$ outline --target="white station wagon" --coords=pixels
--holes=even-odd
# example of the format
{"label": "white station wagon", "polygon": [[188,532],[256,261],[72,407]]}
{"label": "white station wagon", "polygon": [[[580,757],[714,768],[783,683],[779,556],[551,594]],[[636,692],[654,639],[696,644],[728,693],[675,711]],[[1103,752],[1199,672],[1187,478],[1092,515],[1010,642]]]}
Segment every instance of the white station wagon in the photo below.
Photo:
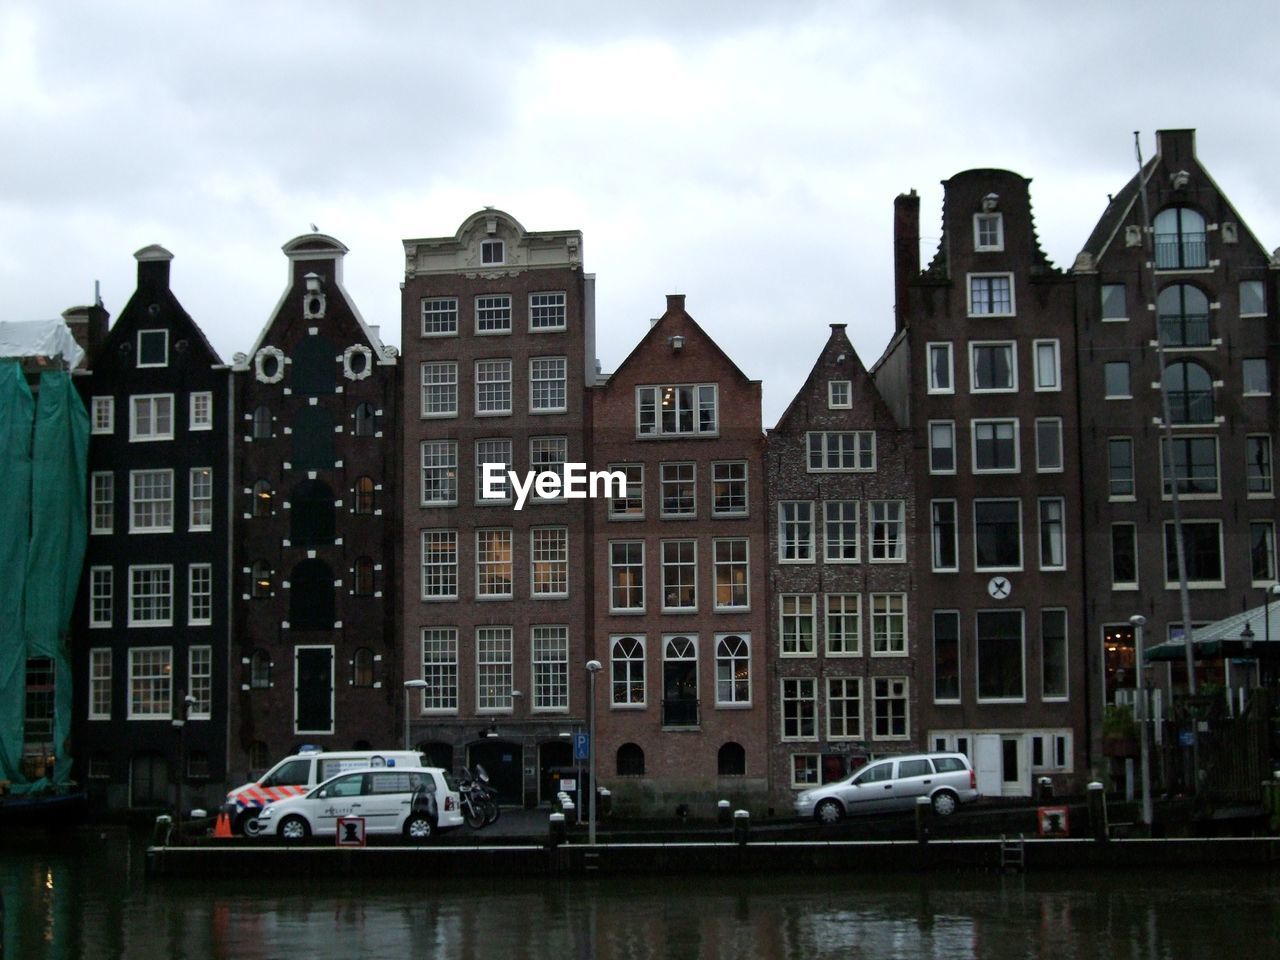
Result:
{"label": "white station wagon", "polygon": [[965,755],[960,753],[930,753],[887,758],[871,762],[841,780],[804,790],[795,796],[794,805],[798,817],[813,817],[821,823],[835,823],[847,815],[888,812],[915,808],[918,797],[927,797],[937,815],[946,816],[954,812],[958,805],[978,799],[975,773]]}
{"label": "white station wagon", "polygon": [[463,825],[458,785],[449,772],[439,768],[395,766],[345,772],[331,778],[303,795],[279,800],[264,808],[258,817],[261,835],[291,840],[336,835],[338,818],[361,817],[365,822],[365,834],[397,834],[413,840],[426,840],[439,831]]}

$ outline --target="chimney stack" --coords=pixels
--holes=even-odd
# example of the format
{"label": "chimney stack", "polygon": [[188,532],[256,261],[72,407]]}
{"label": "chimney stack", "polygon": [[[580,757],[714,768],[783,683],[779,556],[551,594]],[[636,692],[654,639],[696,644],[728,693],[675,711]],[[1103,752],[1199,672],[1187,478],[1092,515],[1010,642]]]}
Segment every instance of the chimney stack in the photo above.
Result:
{"label": "chimney stack", "polygon": [[908,286],[920,273],[919,236],[919,211],[920,203],[918,193],[913,189],[907,194],[900,194],[894,200],[894,245],[895,331],[902,331],[906,325],[906,314]]}

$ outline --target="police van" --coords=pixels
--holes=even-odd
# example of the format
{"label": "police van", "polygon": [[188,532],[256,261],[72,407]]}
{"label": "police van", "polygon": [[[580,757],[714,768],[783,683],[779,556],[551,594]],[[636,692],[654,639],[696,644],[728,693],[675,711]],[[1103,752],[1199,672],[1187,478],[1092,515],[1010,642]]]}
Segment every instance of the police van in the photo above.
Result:
{"label": "police van", "polygon": [[334,776],[348,771],[387,767],[424,767],[428,760],[418,751],[391,750],[387,751],[365,750],[326,752],[304,747],[296,754],[285,758],[273,766],[257,781],[245,784],[228,792],[225,803],[231,819],[234,832],[254,837],[261,830],[256,818],[265,806],[278,800],[301,795]]}

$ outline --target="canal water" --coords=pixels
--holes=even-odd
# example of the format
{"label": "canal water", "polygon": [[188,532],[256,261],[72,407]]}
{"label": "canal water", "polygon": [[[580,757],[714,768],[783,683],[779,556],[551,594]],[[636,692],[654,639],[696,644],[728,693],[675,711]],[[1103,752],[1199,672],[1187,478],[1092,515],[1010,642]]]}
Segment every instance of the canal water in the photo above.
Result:
{"label": "canal water", "polygon": [[943,960],[1030,958],[1156,960],[1226,956],[1233,960],[1280,957],[1280,875],[1262,872],[1025,875],[937,874],[928,876],[824,874],[682,878],[454,880],[438,877],[357,882],[312,875],[286,880],[147,880],[143,838],[108,828],[61,841],[0,846],[0,886],[4,907],[4,960],[169,960],[249,960],[275,958],[476,958],[480,960],[683,960],[687,958],[937,958]]}

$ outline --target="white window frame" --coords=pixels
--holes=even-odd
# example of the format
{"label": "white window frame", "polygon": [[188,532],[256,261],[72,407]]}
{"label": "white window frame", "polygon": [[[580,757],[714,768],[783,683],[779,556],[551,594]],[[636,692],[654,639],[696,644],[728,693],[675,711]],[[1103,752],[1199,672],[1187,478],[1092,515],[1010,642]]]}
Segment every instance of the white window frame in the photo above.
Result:
{"label": "white window frame", "polygon": [[[1100,316],[1100,322],[1107,323],[1128,322],[1127,295],[1127,286],[1123,283],[1101,283],[1099,290],[1100,298],[1099,302]],[[1121,298],[1125,301],[1125,314],[1121,316],[1113,316],[1109,317],[1105,315],[1108,288],[1118,288],[1122,290]]]}
{"label": "white window frame", "polygon": [[[474,442],[474,468],[476,476],[475,491],[475,504],[484,506],[505,505],[513,502],[514,492],[506,471],[513,469],[514,447],[513,439],[506,437],[487,437],[478,439]],[[490,499],[483,497],[484,483],[484,467],[485,463],[501,463],[503,468],[500,486],[506,495]],[[495,445],[500,449],[505,449],[505,455],[501,461],[490,459],[496,451],[482,449],[482,445]]]}
{"label": "white window frame", "polygon": [[[876,471],[876,431],[859,430],[855,431],[833,431],[810,431],[806,433],[806,464],[808,473],[859,473]],[[851,455],[852,466],[844,466],[846,455]],[[813,461],[816,453],[820,465],[815,467]],[[837,465],[831,465],[833,456]],[[846,440],[850,446],[846,450]]]}
{"label": "white window frame", "polygon": [[[610,680],[609,703],[611,708],[620,710],[645,708],[647,704],[647,682],[648,672],[646,639],[644,634],[614,634],[609,637],[610,665]],[[633,641],[639,646],[639,658],[625,657],[620,659],[617,654],[619,644],[627,640]],[[638,663],[640,695],[638,700],[632,699],[633,686],[636,682],[632,667]],[[626,691],[626,698],[620,702],[617,698],[617,694],[620,689]],[[620,678],[618,669],[619,665],[626,665]]]}
{"label": "white window frame", "polygon": [[[420,579],[421,599],[427,601],[456,600],[459,595],[459,534],[458,529],[432,528],[422,530],[420,540]],[[428,560],[428,556],[435,556],[428,549],[429,542],[435,542],[444,547],[452,543],[452,560]],[[428,589],[431,579],[438,579],[443,587],[448,585],[451,578],[452,584],[452,591],[428,593]],[[445,556],[445,551],[440,551],[438,555]],[[429,571],[438,571],[430,576]]]}
{"label": "white window frame", "polygon": [[[753,706],[752,659],[751,649],[752,645],[751,633],[746,632],[723,632],[713,634],[713,643],[715,674],[715,706],[721,709],[745,709]],[[721,645],[736,637],[742,641],[745,649],[745,657],[740,657],[730,650],[727,656],[721,654]],[[735,667],[744,659],[746,667],[746,689],[745,696],[737,696],[738,681]],[[721,696],[722,684],[728,682],[731,695],[727,700]],[[730,678],[726,681],[722,676],[727,666]]]}
{"label": "white window frame", "polygon": [[[1020,455],[1020,418],[977,418],[970,421],[972,469],[974,474],[1015,474],[1021,472]],[[1000,425],[1013,425],[1012,447],[1013,451],[1013,466],[980,467],[978,457],[979,427],[989,425],[995,428]],[[991,443],[996,443],[999,439],[993,436]]]}
{"label": "white window frame", "polygon": [[106,535],[114,532],[114,473],[110,471],[94,471],[90,477],[91,495],[90,520],[90,533],[96,535]]}
{"label": "white window frame", "polygon": [[[719,435],[719,412],[718,383],[671,383],[663,384],[637,385],[635,394],[636,426],[636,438],[677,437],[713,437]],[[680,389],[692,390],[691,430],[680,430],[678,426],[680,409],[677,405],[676,412],[677,429],[665,430],[661,400],[662,390],[678,391],[672,395],[678,400]],[[702,421],[704,395],[710,398],[710,407],[713,423],[704,429]],[[646,409],[652,412],[652,425],[646,430]]]}
{"label": "white window frame", "polygon": [[[958,539],[959,525],[958,501],[953,498],[938,498],[930,501],[930,543],[931,571],[937,573],[958,573],[960,566],[960,559]],[[950,504],[951,508],[950,541],[951,551],[954,562],[950,566],[939,565],[940,529],[933,507],[939,504]]]}
{"label": "white window frame", "polygon": [[[1060,342],[1058,339],[1038,339],[1033,341],[1033,386],[1034,392],[1062,392],[1062,372]],[[1046,381],[1042,379],[1041,351],[1046,348],[1051,351],[1052,359],[1052,381]]]}
{"label": "white window frame", "polygon": [[[640,463],[608,464],[608,470],[623,472],[627,478],[625,497],[620,499],[610,496],[608,500],[608,520],[629,521],[643,520],[645,514],[644,503],[644,464]],[[630,509],[634,502],[636,509]]]}
{"label": "white window frame", "polygon": [[457,715],[459,707],[459,655],[458,628],[453,626],[423,627],[420,632],[420,657],[422,668],[422,679],[429,685],[422,690],[418,705],[420,715]]}
{"label": "white window frame", "polygon": [[189,431],[207,431],[213,429],[213,395],[211,391],[198,391],[191,393],[189,401]]}
{"label": "white window frame", "polygon": [[[905,500],[870,500],[868,504],[868,517],[869,547],[868,562],[873,563],[905,563],[907,559],[907,525]],[[895,535],[881,538],[880,533],[881,528],[887,531],[896,531]],[[878,516],[883,510],[884,516]]]}
{"label": "white window frame", "polygon": [[828,409],[852,409],[851,380],[833,380],[828,382]]}
{"label": "white window frame", "polygon": [[[151,394],[130,396],[130,442],[155,442],[172,440],[174,436],[173,416],[174,406],[174,394]],[[162,404],[167,404],[167,430],[160,430],[157,425],[159,420],[157,407]],[[140,416],[145,408],[146,414],[146,430],[140,429]]]}
{"label": "white window frame", "polygon": [[[173,646],[128,647],[127,720],[171,720],[173,699]],[[135,683],[147,682],[154,684],[155,702],[163,704],[163,708],[145,711],[135,709]],[[152,664],[140,662],[144,658],[151,661],[150,654],[155,654],[154,669],[144,673],[140,668]]]}
{"label": "white window frame", "polygon": [[[1000,212],[984,212],[974,213],[973,220],[973,239],[975,252],[998,252],[1004,250],[1003,216]],[[993,242],[984,243],[982,236],[984,222],[995,224]]]}
{"label": "white window frame", "polygon": [[91,433],[95,435],[108,435],[114,432],[114,396],[93,396],[91,400]]}
{"label": "white window frame", "polygon": [[[530,333],[557,332],[566,330],[567,305],[565,293],[557,291],[542,291],[528,294],[528,329]],[[552,318],[559,317],[558,323],[543,323],[535,322],[544,314]]]}
{"label": "white window frame", "polygon": [[[823,623],[825,655],[829,657],[862,657],[862,597],[860,593],[824,593]],[[852,619],[853,627],[851,632],[832,630],[833,621]],[[833,644],[833,637],[838,641]]]}
{"label": "white window frame", "polygon": [[[569,531],[567,526],[536,526],[530,528],[530,595],[535,599],[559,599],[569,596]],[[540,576],[539,569],[540,563],[545,569]]]}
{"label": "white window frame", "polygon": [[[515,577],[514,532],[510,527],[486,527],[475,530],[475,596],[477,600],[510,600],[514,595]],[[501,584],[504,569],[506,574],[507,589],[503,590],[495,588]],[[482,540],[489,542],[492,536],[492,542],[487,552],[482,549]],[[501,558],[501,547],[505,542],[507,557],[505,561]],[[493,551],[492,544],[496,544],[499,550]]]}
{"label": "white window frame", "polygon": [[[475,295],[473,303],[474,315],[474,335],[479,336],[492,336],[511,335],[513,328],[513,300],[511,294],[488,293]],[[482,322],[492,325],[482,329]],[[505,309],[505,325],[500,325],[504,316]]]}
{"label": "white window frame", "polygon": [[[987,394],[1016,393],[1019,387],[1017,342],[1009,340],[984,340],[969,342],[969,373],[971,394]],[[993,349],[1008,350],[1009,386],[984,387],[978,385],[977,353],[981,349]]]}
{"label": "white window frame", "polygon": [[496,266],[505,264],[505,241],[500,238],[485,238],[480,241],[480,258],[482,266]]}
{"label": "white window frame", "polygon": [[[818,741],[820,731],[818,706],[817,679],[813,677],[781,677],[779,681],[779,702],[780,740],[784,742],[795,742]],[[792,704],[796,705],[795,722],[795,733],[787,735],[788,709]],[[809,704],[808,715],[812,725],[812,734],[806,737],[803,730],[805,718],[803,708],[803,704]]]}
{"label": "white window frame", "polygon": [[[750,511],[749,488],[749,467],[747,461],[714,461],[712,465],[711,488],[712,510],[710,514],[714,517],[747,517]],[[723,509],[717,506],[717,487],[722,484],[731,491],[741,484],[741,508]],[[737,468],[741,468],[741,477],[733,476]],[[721,476],[721,470],[728,470],[729,476]],[[730,494],[730,501],[738,499]]]}
{"label": "white window frame", "polygon": [[187,679],[187,694],[194,699],[187,713],[187,720],[210,720],[212,715],[213,653],[212,645],[198,644],[188,648]]}
{"label": "white window frame", "polygon": [[[89,568],[89,625],[91,629],[111,627],[113,623],[114,603],[114,568],[109,565],[94,565]],[[99,614],[105,610],[105,617]]]}
{"label": "white window frame", "polygon": [[476,715],[512,714],[514,706],[512,691],[514,687],[514,629],[507,625],[484,625],[475,627],[475,657]]}
{"label": "white window frame", "polygon": [[[778,595],[778,623],[779,657],[787,659],[811,659],[817,656],[818,643],[817,636],[817,595],[812,593],[783,593]],[[808,638],[806,644],[803,626],[808,622]]]}
{"label": "white window frame", "polygon": [[[910,678],[905,676],[877,676],[872,678],[871,740],[880,741],[905,741],[911,738]],[[903,731],[900,735],[890,732],[883,735],[878,732],[879,706],[881,702],[890,703],[901,703]],[[885,695],[881,694],[882,685],[886,685],[888,691]],[[893,684],[901,684],[900,692],[894,688]]]}
{"label": "white window frame", "polygon": [[[458,501],[459,469],[458,458],[458,444],[457,440],[431,439],[420,442],[420,507],[455,506]],[[436,498],[429,498],[428,489],[441,490],[447,495]],[[435,482],[437,475],[444,483]]]}
{"label": "white window frame", "polygon": [[[1180,521],[1184,530],[1193,524],[1197,526],[1212,525],[1217,529],[1217,549],[1219,561],[1219,572],[1220,576],[1218,580],[1188,580],[1188,589],[1198,590],[1221,589],[1225,587],[1226,565],[1226,558],[1223,547],[1223,524],[1221,520],[1195,518]],[[1161,532],[1161,541],[1165,586],[1169,590],[1176,590],[1180,588],[1177,579],[1170,580],[1168,576],[1171,557],[1168,552],[1169,530],[1173,529],[1173,521],[1163,521]]]}
{"label": "white window frame", "polygon": [[[1105,361],[1103,365],[1104,393],[1104,400],[1130,400],[1133,396],[1133,376],[1132,367],[1129,361]],[[1117,369],[1122,365],[1126,372],[1127,388],[1127,393],[1111,393],[1106,374],[1107,368],[1115,365]]]}
{"label": "white window frame", "polygon": [[[957,471],[957,464],[958,458],[956,446],[956,439],[955,422],[951,420],[929,420],[928,425],[929,463],[929,473],[935,475],[954,475]],[[950,468],[940,467],[935,463],[935,451],[945,449],[935,443],[935,431],[941,431],[943,436],[949,438],[950,443],[949,447],[952,461]]]}
{"label": "white window frame", "polygon": [[[1194,441],[1211,441],[1214,452],[1214,490],[1207,492],[1198,492],[1190,490],[1179,491],[1179,500],[1221,500],[1223,493],[1223,478],[1221,460],[1221,443],[1216,435],[1206,434],[1183,435],[1179,434],[1172,437],[1175,443],[1185,441],[1189,444]],[[1161,498],[1166,501],[1171,500],[1172,495],[1170,487],[1176,483],[1176,465],[1171,452],[1167,463],[1175,472],[1175,476],[1171,478],[1166,476],[1166,458],[1165,447],[1168,440],[1162,435],[1159,439],[1159,453],[1161,488]]]}
{"label": "white window frame", "polygon": [[[967,316],[973,318],[1016,317],[1016,293],[1013,273],[1009,272],[969,273],[966,277],[967,309]],[[1009,305],[1006,311],[991,310],[975,311],[974,302],[975,281],[989,281],[1001,278],[1008,281],[1008,297]],[[989,286],[987,299],[989,304],[994,305],[995,299]]]}
{"label": "white window frame", "polygon": [[[660,540],[661,610],[665,613],[677,612],[682,613],[695,612],[698,608],[698,540],[689,538]],[[689,584],[692,588],[692,604],[668,604],[668,574],[669,570],[677,575],[676,584],[677,591],[686,586],[685,573],[689,575]],[[692,546],[692,557],[687,560],[680,556],[683,546]],[[677,557],[673,560],[668,559],[668,547],[677,548]]]}
{"label": "white window frame", "polygon": [[[1043,571],[1062,571],[1067,569],[1066,553],[1067,547],[1067,528],[1065,514],[1065,499],[1061,497],[1039,497],[1037,503],[1037,540],[1039,563],[1039,569]],[[1061,563],[1045,563],[1045,511],[1046,505],[1057,503],[1059,514],[1057,522],[1057,548],[1061,555]]]}
{"label": "white window frame", "polygon": [[[861,562],[861,500],[823,500],[823,562],[834,564],[855,564]],[[831,537],[833,526],[842,533],[844,528],[850,523],[853,529],[852,543],[853,549],[852,556],[844,556],[843,552],[833,553],[832,548],[833,544],[843,547],[850,541],[842,535],[838,538]],[[852,519],[845,515],[846,508],[852,508]],[[833,516],[833,507],[839,510],[839,516]]]}
{"label": "white window frame", "polygon": [[1267,433],[1251,433],[1246,436],[1246,458],[1249,451],[1249,442],[1256,440],[1260,441],[1265,457],[1263,465],[1263,471],[1259,476],[1266,481],[1266,489],[1256,491],[1248,489],[1250,463],[1246,459],[1245,470],[1247,499],[1273,499],[1275,488],[1273,450],[1271,434]]}
{"label": "white window frame", "polygon": [[[825,686],[826,714],[826,738],[830,741],[860,741],[864,739],[865,721],[865,704],[863,696],[862,676],[827,676]],[[836,726],[837,713],[833,705],[838,702],[846,704],[856,703],[856,722],[851,724],[849,720],[847,708],[842,711],[844,721],[841,727]],[[836,686],[842,687],[842,695],[836,696]],[[850,686],[854,696],[850,696]]]}
{"label": "white window frame", "polygon": [[[750,609],[750,571],[749,538],[743,537],[714,538],[712,542],[713,552],[713,609],[717,611],[730,612],[746,611]],[[743,600],[741,603],[720,603],[721,572],[727,572],[729,576],[729,596],[732,601],[737,583],[734,573],[740,570]],[[743,550],[740,558],[734,555],[738,546]],[[722,557],[722,548],[730,550],[728,557]]]}
{"label": "white window frame", "polygon": [[91,721],[98,720],[110,720],[112,712],[113,652],[110,647],[96,647],[89,650],[89,674],[87,719]]}
{"label": "white window frame", "polygon": [[[194,467],[189,469],[188,488],[188,530],[192,532],[210,532],[213,527],[214,499],[214,481],[211,467]],[[204,486],[207,481],[207,496],[197,496],[198,489]],[[208,522],[197,522],[198,513],[206,513]]]}
{"label": "white window frame", "polygon": [[[1277,561],[1275,523],[1272,519],[1254,519],[1249,521],[1251,584],[1254,588],[1270,589],[1277,581]],[[1252,551],[1255,528],[1264,529],[1269,569],[1263,578],[1252,577],[1255,572],[1252,567],[1253,560]]]}
{"label": "white window frame", "polygon": [[[529,410],[530,414],[541,414],[564,413],[567,409],[567,358],[563,356],[536,356],[529,359]],[[557,402],[542,405],[538,403],[539,384],[550,385],[545,388],[551,392],[550,399]],[[558,383],[558,399],[555,395]],[[548,371],[555,375],[548,376]]]}
{"label": "white window frame", "polygon": [[[1061,417],[1037,417],[1034,422],[1036,473],[1064,473],[1063,421]],[[1042,425],[1046,426],[1053,425],[1055,429],[1055,435],[1056,445],[1052,452],[1056,454],[1057,465],[1046,465],[1043,457],[1044,447],[1042,443]]]}
{"label": "white window frame", "polygon": [[[644,540],[618,540],[609,542],[609,611],[613,614],[624,614],[643,613],[646,608],[647,595],[646,588],[646,545]],[[615,578],[617,571],[639,571],[639,604],[635,606],[620,606],[616,604],[616,593]],[[621,563],[616,563],[614,551],[615,546],[625,548],[627,554]],[[639,546],[638,561],[630,556],[631,548]],[[634,586],[629,584],[624,588],[629,592]]]}
{"label": "white window frame", "polygon": [[[1131,521],[1110,523],[1108,544],[1109,556],[1111,591],[1138,591],[1140,581],[1139,556],[1137,545],[1137,524]],[[1117,578],[1115,566],[1115,554],[1116,532],[1119,528],[1127,528],[1129,532],[1129,538],[1133,547],[1134,565],[1134,576],[1132,581],[1126,580],[1122,581]]]}
{"label": "white window frame", "polygon": [[[1069,614],[1067,608],[1053,606],[1040,608],[1040,627],[1039,631],[1040,645],[1040,697],[1042,702],[1051,703],[1070,702],[1070,677],[1071,671]],[[1061,613],[1062,618],[1063,632],[1060,640],[1062,647],[1064,671],[1063,681],[1064,689],[1060,694],[1046,692],[1046,640],[1044,630],[1045,615]]]}
{"label": "white window frame", "polygon": [[[939,342],[927,342],[926,347],[926,381],[928,385],[927,392],[931,394],[944,394],[949,395],[955,393],[954,345],[950,340]],[[935,352],[945,354],[945,368],[948,381],[946,385],[939,384],[936,378]]]}
{"label": "white window frame", "polygon": [[[870,656],[874,658],[903,657],[909,656],[908,595],[904,592],[874,592],[869,595],[869,605],[871,636]],[[895,634],[891,627],[894,619],[899,617],[901,624],[901,634]]]}
{"label": "white window frame", "polygon": [[[212,624],[213,608],[213,568],[211,563],[190,563],[188,567],[188,589],[187,622],[189,626],[206,626]],[[207,612],[202,615],[197,612],[197,602],[199,598],[204,598],[203,606],[207,608]],[[201,589],[197,590],[197,578],[202,579]]]}
{"label": "white window frame", "polygon": [[[420,417],[424,419],[437,419],[454,418],[458,417],[459,397],[458,361],[446,360],[444,361],[427,361],[420,364]],[[438,400],[449,399],[451,389],[452,406],[433,411],[429,410],[428,395],[429,391],[445,391],[442,395],[434,398]]]}
{"label": "white window frame", "polygon": [[[128,566],[128,613],[127,626],[132,627],[148,628],[161,627],[169,627],[173,625],[173,566],[169,564],[140,564]],[[136,616],[135,601],[142,600],[144,595],[135,589],[138,585],[134,574],[142,575],[160,572],[167,574],[168,582],[168,589],[166,593],[155,592],[154,598],[164,598],[168,611],[168,616],[151,619],[143,619]]]}
{"label": "white window frame", "polygon": [[[1107,452],[1106,456],[1107,470],[1107,481],[1108,501],[1113,502],[1133,502],[1136,498],[1136,474],[1135,447],[1132,436],[1108,436],[1107,441]],[[1111,445],[1115,442],[1121,442],[1127,445],[1129,453],[1129,492],[1125,494],[1118,494],[1113,492],[1113,480],[1112,475],[1113,465],[1111,457]]]}
{"label": "white window frame", "polygon": [[[136,355],[136,366],[140,369],[168,367],[169,363],[170,338],[168,330],[163,328],[147,328],[137,330],[135,343]],[[158,362],[143,363],[143,343],[144,335],[160,335],[163,340],[163,349],[164,359]]]}
{"label": "white window frame", "polygon": [[530,627],[530,642],[532,697],[530,708],[531,713],[540,714],[568,713],[570,707],[569,654],[568,626],[559,624],[535,624]]}
{"label": "white window frame", "polygon": [[[129,476],[129,534],[141,534],[170,533],[174,531],[174,471],[170,469],[146,469],[144,470],[131,470]],[[139,497],[138,483],[145,477],[167,478],[167,497]],[[159,505],[167,504],[167,522],[157,522],[155,515]]]}
{"label": "white window frame", "polygon": [[[689,519],[697,516],[698,497],[697,492],[697,472],[696,463],[691,461],[664,461],[659,464],[659,497],[660,517],[667,518]],[[668,487],[673,488],[677,494],[671,498],[680,502],[679,492],[686,484],[689,486],[688,509],[668,510]]]}
{"label": "white window frame", "polygon": [[[812,564],[816,562],[814,501],[778,501],[778,563],[783,564]],[[797,534],[807,527],[807,538],[802,539],[789,537],[787,531],[789,526],[795,529]],[[789,558],[784,556],[784,546],[794,543],[796,556]],[[785,517],[788,507],[796,508],[796,519],[788,520]],[[799,514],[802,507],[807,509],[807,519],[800,519]]]}
{"label": "white window frame", "polygon": [[[427,338],[453,337],[459,335],[459,303],[457,297],[423,297],[420,302],[420,337]],[[428,318],[435,320],[442,318],[452,322],[438,323],[444,329],[428,330]]]}
{"label": "white window frame", "polygon": [[[974,611],[974,635],[975,695],[977,703],[1027,703],[1027,649],[1026,611],[1020,608],[1012,609],[993,609],[987,608]],[[1020,630],[1020,684],[1021,694],[1016,696],[983,696],[981,682],[981,632],[979,625],[984,613],[999,614],[1015,613],[1019,616]]]}
{"label": "white window frame", "polygon": [[[973,559],[974,565],[973,569],[977,572],[1017,572],[1024,569],[1025,563],[1024,525],[1022,514],[1022,502],[1021,498],[994,497],[990,498],[977,498],[973,499],[972,530],[974,545]],[[984,566],[979,563],[978,550],[979,539],[978,534],[978,505],[987,503],[1015,503],[1018,509],[1018,562],[1013,565]]]}
{"label": "white window frame", "polygon": [[531,499],[537,502],[547,503],[566,500],[564,487],[565,465],[568,459],[568,436],[533,436],[529,442],[529,462],[531,470],[537,472],[555,472],[561,477],[561,486],[555,497],[542,497],[535,486],[531,494]]}
{"label": "white window frame", "polygon": [[[1241,380],[1243,397],[1265,397],[1271,395],[1270,372],[1266,357],[1243,357],[1241,361]],[[1248,377],[1245,368],[1250,365],[1256,368],[1260,364],[1263,374],[1264,384],[1261,390],[1254,390],[1248,389]]]}
{"label": "white window frame", "polygon": [[[509,416],[512,412],[513,402],[512,360],[508,358],[484,358],[474,361],[475,393],[475,417]],[[490,392],[496,391],[494,395],[482,401],[482,390]],[[501,405],[503,384],[505,384],[505,406]],[[488,405],[491,409],[482,409],[482,404]]]}

